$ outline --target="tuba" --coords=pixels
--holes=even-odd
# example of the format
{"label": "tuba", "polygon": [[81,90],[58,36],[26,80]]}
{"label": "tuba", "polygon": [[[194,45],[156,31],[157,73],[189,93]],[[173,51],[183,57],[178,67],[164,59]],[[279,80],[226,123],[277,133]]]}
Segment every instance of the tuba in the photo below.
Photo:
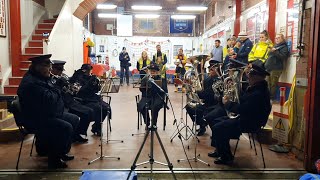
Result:
{"label": "tuba", "polygon": [[198,70],[197,69],[197,65],[198,67],[199,63],[197,60],[193,63],[193,67],[191,68],[185,73],[184,78],[184,79],[191,88],[188,89],[191,90],[194,92],[198,91],[202,91],[203,90],[199,76]]}

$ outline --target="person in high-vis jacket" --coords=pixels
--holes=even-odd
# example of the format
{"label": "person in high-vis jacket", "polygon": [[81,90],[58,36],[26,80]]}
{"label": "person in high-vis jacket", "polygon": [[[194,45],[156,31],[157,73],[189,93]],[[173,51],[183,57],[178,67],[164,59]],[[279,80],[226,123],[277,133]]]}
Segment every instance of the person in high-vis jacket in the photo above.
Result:
{"label": "person in high-vis jacket", "polygon": [[136,67],[139,72],[141,80],[145,75],[146,73],[145,68],[150,65],[151,61],[148,56],[148,55],[146,51],[143,51],[141,55],[141,59],[140,57],[139,60],[138,59]]}
{"label": "person in high-vis jacket", "polygon": [[268,59],[268,55],[270,50],[273,46],[273,44],[269,38],[268,32],[265,30],[260,33],[260,38],[259,42],[254,45],[249,54],[248,58],[248,62],[250,63],[258,59],[262,61],[263,63]]}

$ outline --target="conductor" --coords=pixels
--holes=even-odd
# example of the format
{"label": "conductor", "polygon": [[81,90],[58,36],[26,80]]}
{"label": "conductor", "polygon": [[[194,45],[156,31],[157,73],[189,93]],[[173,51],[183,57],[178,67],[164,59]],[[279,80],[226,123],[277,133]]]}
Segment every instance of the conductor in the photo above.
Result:
{"label": "conductor", "polygon": [[165,93],[163,90],[163,86],[164,86],[161,82],[161,77],[159,73],[159,68],[157,64],[156,63],[152,63],[148,66],[147,71],[148,75],[144,77],[141,81],[141,85],[140,90],[142,93],[142,97],[139,103],[138,104],[138,108],[139,112],[143,115],[144,121],[146,125],[146,130],[148,129],[147,128],[150,124],[150,117],[148,111],[149,110],[151,110],[152,114],[152,119],[154,123],[152,124],[156,125],[157,123],[158,114],[160,110],[163,106]]}

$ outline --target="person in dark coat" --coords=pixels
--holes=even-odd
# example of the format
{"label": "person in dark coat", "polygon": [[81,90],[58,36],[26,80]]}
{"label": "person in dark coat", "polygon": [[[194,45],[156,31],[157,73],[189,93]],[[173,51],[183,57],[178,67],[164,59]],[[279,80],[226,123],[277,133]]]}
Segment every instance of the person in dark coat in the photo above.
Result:
{"label": "person in dark coat", "polygon": [[[208,67],[209,69],[209,76],[205,78],[203,90],[201,91],[196,92],[199,98],[203,100],[203,104],[199,104],[195,106],[191,104],[193,104],[193,102],[189,102],[186,106],[186,110],[192,120],[192,121],[196,122],[196,124],[200,126],[199,132],[198,132],[197,136],[202,136],[206,131],[206,127],[208,123],[205,119],[211,119],[209,116],[204,119],[205,116],[210,112],[219,107],[220,106],[215,106],[219,103],[216,95],[212,87],[213,83],[219,80],[219,78],[216,69],[219,65],[220,62],[216,60],[212,59],[209,62],[210,66]],[[221,116],[222,116],[226,114],[222,114]]]}
{"label": "person in dark coat", "polygon": [[79,83],[81,87],[77,94],[77,97],[81,99],[81,103],[86,106],[94,110],[94,122],[95,122],[92,126],[91,132],[96,135],[101,136],[101,124],[107,116],[111,119],[111,108],[109,104],[103,101],[101,96],[97,95],[101,88],[99,80],[95,75],[92,75],[92,66],[89,64],[83,64],[80,69],[76,71],[70,79],[70,83]]}
{"label": "person in dark coat", "polygon": [[241,133],[250,132],[257,132],[260,128],[266,124],[269,115],[271,111],[270,97],[267,83],[264,78],[269,74],[264,68],[262,61],[258,60],[249,65],[249,69],[247,74],[249,81],[249,86],[243,96],[240,97],[240,103],[231,102],[227,96],[224,96],[222,101],[224,105],[227,110],[241,115],[237,118],[231,119],[227,117],[221,117],[222,120],[213,127],[212,132],[212,140],[216,140],[216,151],[208,154],[208,156],[218,158],[213,162],[216,164],[228,164],[232,162],[234,158],[231,152],[229,142],[230,139],[237,138],[239,137]]}
{"label": "person in dark coat", "polygon": [[88,139],[81,136],[86,136],[87,134],[87,130],[91,120],[93,121],[94,119],[94,110],[86,106],[82,105],[79,101],[75,100],[74,96],[76,92],[72,91],[74,90],[74,84],[69,83],[69,77],[65,74],[63,73],[64,69],[64,65],[67,61],[56,60],[52,60],[52,69],[51,73],[53,74],[52,79],[53,82],[56,87],[61,90],[64,103],[66,109],[71,113],[76,115],[80,117],[80,121],[78,126],[75,132],[74,142],[78,142],[83,143],[88,141]]}
{"label": "person in dark coat", "polygon": [[[159,71],[159,67],[155,63],[151,63],[148,67],[148,71],[150,71],[150,73],[141,80],[141,83],[140,90],[142,94],[142,97],[138,104],[138,111],[143,115],[144,121],[146,125],[146,130],[150,124],[151,120],[153,121],[155,126],[157,125],[158,114],[161,108],[163,108],[165,95],[162,93],[165,93],[157,88],[153,83],[157,83],[154,81],[161,82],[161,78],[159,74],[158,76]],[[150,121],[149,111],[148,113],[149,108],[151,111],[151,119]],[[163,85],[163,83],[161,87],[163,91]]]}
{"label": "person in dark coat", "polygon": [[65,161],[71,160],[75,157],[67,154],[70,150],[72,141],[73,127],[77,125],[78,117],[72,114],[64,113],[64,105],[60,90],[54,87],[54,86],[51,82],[50,76],[51,62],[50,60],[51,54],[34,57],[29,59],[32,62],[27,73],[24,76],[19,86],[17,94],[18,94],[21,107],[22,114],[25,119],[23,123],[26,128],[35,133],[36,137],[36,144],[37,152],[42,151],[43,155],[48,155],[48,168],[67,168]]}
{"label": "person in dark coat", "polygon": [[253,44],[249,38],[248,37],[246,32],[244,31],[243,31],[239,33],[238,38],[240,38],[241,44],[241,48],[240,46],[239,50],[236,55],[235,54],[232,58],[242,62],[244,63],[248,63],[248,56],[253,46]]}
{"label": "person in dark coat", "polygon": [[122,51],[119,55],[120,67],[120,85],[123,85],[124,72],[125,74],[125,76],[127,85],[129,85],[129,66],[131,66],[130,62],[128,61],[130,61],[130,57],[124,46],[122,49]]}
{"label": "person in dark coat", "polygon": [[269,53],[268,58],[265,63],[265,67],[266,69],[270,74],[270,75],[267,79],[269,87],[271,98],[272,99],[275,97],[277,84],[282,73],[284,66],[285,60],[290,56],[289,52],[288,47],[283,34],[277,34],[276,37],[276,42],[275,40],[276,45],[271,49]]}

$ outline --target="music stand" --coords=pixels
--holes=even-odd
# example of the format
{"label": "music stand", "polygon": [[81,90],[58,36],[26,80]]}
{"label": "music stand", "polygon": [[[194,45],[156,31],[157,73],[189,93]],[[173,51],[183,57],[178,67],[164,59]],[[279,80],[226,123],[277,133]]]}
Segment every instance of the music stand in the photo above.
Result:
{"label": "music stand", "polygon": [[[103,141],[105,141],[107,143],[110,141],[119,141],[123,143],[123,140],[109,140],[109,135],[110,119],[110,113],[112,112],[108,112],[107,117],[107,139],[108,140],[103,140],[103,129],[102,108],[102,104],[101,102],[100,108],[101,122],[100,120],[101,126],[100,124],[101,128],[100,144],[100,156],[88,162],[88,166],[89,165],[98,160],[109,159],[116,159],[120,160],[120,157],[111,156],[107,156],[103,155]],[[113,80],[111,79],[107,79],[103,85],[99,93],[98,93],[103,101],[103,97],[111,97],[107,95],[112,92],[113,82]],[[113,91],[117,92],[115,93],[119,92],[119,87],[114,86]],[[96,153],[98,156],[99,154],[98,152],[97,152]]]}
{"label": "music stand", "polygon": [[[195,135],[190,127],[188,126],[187,121],[187,116],[186,114],[186,119],[185,123],[183,117],[184,101],[184,97],[183,99],[184,94],[182,91],[181,96],[181,115],[179,124],[177,125],[178,127],[173,133],[170,138],[170,142],[172,142],[175,137],[180,134],[180,133],[184,128],[186,129],[185,133],[186,131],[185,138],[184,136],[180,136],[185,140],[188,140],[191,136]],[[180,79],[176,78],[174,80],[175,84],[182,85],[182,87],[184,86],[184,82]],[[190,135],[188,137],[188,131],[190,131]],[[182,125],[182,126],[180,129],[179,127]]]}

